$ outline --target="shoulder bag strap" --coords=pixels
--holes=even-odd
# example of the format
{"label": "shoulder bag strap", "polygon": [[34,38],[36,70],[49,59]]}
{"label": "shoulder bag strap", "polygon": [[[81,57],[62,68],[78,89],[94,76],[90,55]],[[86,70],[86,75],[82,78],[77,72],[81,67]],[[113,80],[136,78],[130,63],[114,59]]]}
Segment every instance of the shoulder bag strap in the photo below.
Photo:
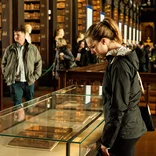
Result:
{"label": "shoulder bag strap", "polygon": [[141,78],[139,72],[137,70],[137,73],[140,84],[142,92],[143,95],[145,99],[146,105],[148,105],[147,99],[145,93],[145,92]]}

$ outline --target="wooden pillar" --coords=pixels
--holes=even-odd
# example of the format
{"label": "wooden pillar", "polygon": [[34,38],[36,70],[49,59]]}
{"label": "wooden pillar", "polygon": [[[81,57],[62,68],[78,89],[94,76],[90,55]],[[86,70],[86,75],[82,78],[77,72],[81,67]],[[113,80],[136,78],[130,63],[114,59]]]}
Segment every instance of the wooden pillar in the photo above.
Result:
{"label": "wooden pillar", "polygon": [[132,35],[133,37],[132,38],[133,44],[137,45],[136,44],[136,8],[134,3],[133,5],[133,17],[132,18],[133,22],[132,26],[133,25]]}
{"label": "wooden pillar", "polygon": [[124,27],[124,4],[121,0],[119,8],[119,28],[123,37],[124,34],[124,29],[123,31]]}
{"label": "wooden pillar", "polygon": [[73,15],[72,20],[73,18],[72,23],[72,44],[71,42],[72,46],[72,52],[74,53],[76,50],[76,44],[77,44],[76,40],[78,36],[78,17],[79,19],[78,10],[78,1],[77,0],[73,0],[73,6],[72,7],[73,11]]}
{"label": "wooden pillar", "polygon": [[24,12],[23,14],[24,6],[24,0],[13,0],[13,8],[12,6],[13,14],[13,30],[22,25],[24,25]]}
{"label": "wooden pillar", "polygon": [[[2,106],[3,102],[2,104],[3,93],[2,95],[3,89],[2,90],[3,83],[2,78],[1,65],[0,68],[0,110],[4,109],[3,108],[3,104]],[[1,63],[1,57],[0,59],[0,65]]]}
{"label": "wooden pillar", "polygon": [[40,0],[40,35],[41,33],[40,40],[40,52],[42,57],[43,63],[43,68],[46,69],[49,67],[49,47],[48,43],[49,39],[49,22],[48,17],[49,1],[47,0]]}
{"label": "wooden pillar", "polygon": [[136,23],[137,37],[136,39],[137,45],[140,40],[140,37],[139,39],[140,35],[139,33],[140,31],[140,20],[139,22],[140,14],[140,10],[139,6],[137,6],[136,17]]}
{"label": "wooden pillar", "polygon": [[111,5],[109,4],[105,6],[105,15],[106,17],[110,17],[111,19],[112,15],[112,12]]}
{"label": "wooden pillar", "polygon": [[128,37],[128,43],[131,44],[132,44],[132,32],[133,24],[132,26],[133,22],[132,18],[133,12],[132,8],[130,8],[129,13],[129,24]]}
{"label": "wooden pillar", "polygon": [[129,28],[128,30],[129,26],[129,9],[128,5],[125,5],[124,10],[124,34],[123,38],[124,36],[124,41],[127,45],[128,43],[128,32]]}
{"label": "wooden pillar", "polygon": [[117,0],[113,2],[113,19],[116,21],[117,25],[119,21],[118,10],[118,5],[119,7],[118,3],[119,5],[119,0]]}
{"label": "wooden pillar", "polygon": [[112,9],[113,3],[112,5],[112,0],[106,0],[105,5],[105,10],[104,8],[105,12],[105,16],[108,17],[112,18],[112,11],[113,13]]}
{"label": "wooden pillar", "polygon": [[49,14],[49,19],[50,17],[49,22],[49,43],[48,41],[49,45],[49,58],[50,64],[52,64],[54,60],[55,54],[55,42],[54,38],[55,40],[57,25],[56,26],[57,22],[56,24],[57,18],[57,10],[56,3],[57,5],[57,0],[50,0],[49,3],[49,9],[51,12],[51,14]]}
{"label": "wooden pillar", "polygon": [[13,14],[12,9],[12,0],[6,1],[7,0],[2,0],[2,52],[3,54],[7,46],[11,44],[12,42],[13,36],[12,31],[13,33],[12,23],[13,19],[12,14]]}
{"label": "wooden pillar", "polygon": [[56,24],[57,29],[63,28],[65,32],[65,38],[68,44],[71,44],[72,42],[72,29],[73,25],[72,27],[73,13],[73,8],[72,10],[73,1],[69,0],[65,0],[63,1],[57,1],[57,5],[56,3],[57,7],[56,14],[57,17]]}
{"label": "wooden pillar", "polygon": [[101,21],[100,20],[100,11],[102,10],[100,4],[100,0],[93,0],[92,4],[93,2],[93,23]]}

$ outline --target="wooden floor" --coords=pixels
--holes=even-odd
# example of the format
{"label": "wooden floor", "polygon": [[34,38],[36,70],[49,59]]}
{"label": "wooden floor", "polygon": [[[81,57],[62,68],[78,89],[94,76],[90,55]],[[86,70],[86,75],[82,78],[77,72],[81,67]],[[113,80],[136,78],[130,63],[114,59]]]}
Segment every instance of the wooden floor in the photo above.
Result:
{"label": "wooden floor", "polygon": [[136,152],[135,156],[156,156],[156,130],[153,132],[148,132],[143,136],[141,137],[136,146]]}
{"label": "wooden floor", "polygon": [[[137,143],[136,148],[136,152],[135,156],[156,156],[156,130],[153,132],[147,132],[144,136],[143,135]],[[52,92],[52,88],[42,87],[39,88],[39,89],[35,91],[35,97],[39,97],[39,96],[47,94]],[[13,105],[12,102],[11,98],[10,97],[7,97],[3,98],[4,109],[9,107]],[[155,124],[155,128],[156,126],[156,116],[153,116],[153,117]],[[126,156],[126,154],[124,155]]]}

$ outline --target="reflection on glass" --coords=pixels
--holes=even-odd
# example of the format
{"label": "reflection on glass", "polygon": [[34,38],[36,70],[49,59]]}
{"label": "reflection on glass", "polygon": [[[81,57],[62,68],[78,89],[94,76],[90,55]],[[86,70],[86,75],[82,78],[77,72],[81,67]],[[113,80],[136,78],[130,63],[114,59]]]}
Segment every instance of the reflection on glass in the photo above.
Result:
{"label": "reflection on glass", "polygon": [[[91,100],[91,95],[90,97],[91,93],[91,86],[90,85],[86,85],[86,89],[85,93],[86,91],[85,101],[85,105],[89,104]],[[89,96],[88,97],[88,95],[89,95]]]}

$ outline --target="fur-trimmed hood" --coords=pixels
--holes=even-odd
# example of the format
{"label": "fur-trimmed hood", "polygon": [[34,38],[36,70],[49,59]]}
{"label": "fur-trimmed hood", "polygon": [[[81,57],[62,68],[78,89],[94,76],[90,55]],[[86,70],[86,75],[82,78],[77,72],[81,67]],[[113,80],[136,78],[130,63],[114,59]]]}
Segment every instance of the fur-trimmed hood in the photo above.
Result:
{"label": "fur-trimmed hood", "polygon": [[108,52],[106,56],[107,60],[108,59],[111,57],[113,57],[112,61],[111,62],[112,64],[113,62],[115,58],[115,57],[120,56],[126,57],[126,58],[138,71],[139,67],[139,61],[137,56],[135,50],[132,50],[123,46],[119,47],[121,48],[111,50],[109,51]]}

